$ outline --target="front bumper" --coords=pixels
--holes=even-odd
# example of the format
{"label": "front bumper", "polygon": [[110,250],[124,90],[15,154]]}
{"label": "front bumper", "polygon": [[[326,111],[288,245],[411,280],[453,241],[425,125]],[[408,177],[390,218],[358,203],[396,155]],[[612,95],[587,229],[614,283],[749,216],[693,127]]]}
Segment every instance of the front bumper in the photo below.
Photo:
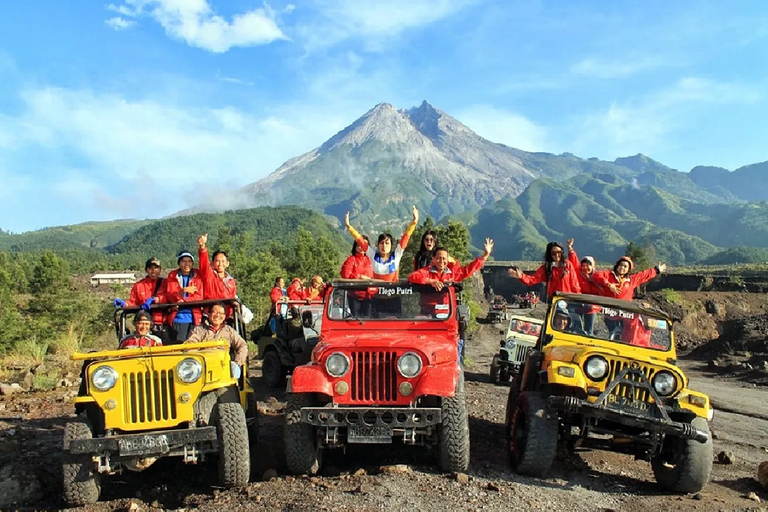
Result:
{"label": "front bumper", "polygon": [[301,409],[302,422],[319,427],[344,427],[357,426],[403,428],[417,428],[437,425],[441,424],[441,408],[378,407],[306,407]]}
{"label": "front bumper", "polygon": [[129,434],[89,439],[71,440],[63,447],[65,452],[77,455],[89,454],[93,455],[107,453],[119,456],[146,456],[170,454],[188,445],[199,445],[207,442],[211,449],[218,449],[217,431],[215,425],[192,429],[147,432],[139,434]]}
{"label": "front bumper", "polygon": [[[642,414],[611,408],[605,405],[593,404],[585,400],[569,396],[550,396],[547,401],[548,409],[555,411],[576,414],[649,430],[693,440],[703,443],[707,442],[710,433],[694,428],[688,423],[674,421],[664,418],[664,414],[654,415]],[[649,412],[653,413],[653,409],[661,410],[654,404],[650,404]]]}

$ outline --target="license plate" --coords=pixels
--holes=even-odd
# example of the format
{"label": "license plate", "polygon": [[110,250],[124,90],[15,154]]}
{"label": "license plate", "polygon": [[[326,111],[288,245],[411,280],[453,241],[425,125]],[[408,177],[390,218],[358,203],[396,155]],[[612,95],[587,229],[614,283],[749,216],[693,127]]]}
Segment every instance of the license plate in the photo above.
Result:
{"label": "license plate", "polygon": [[377,443],[392,443],[392,431],[390,427],[382,426],[350,426],[348,429],[348,443],[368,443],[372,444]]}
{"label": "license plate", "polygon": [[169,451],[169,443],[166,435],[162,434],[151,434],[149,435],[137,436],[118,440],[118,446],[120,455],[141,455],[153,453],[164,453]]}
{"label": "license plate", "polygon": [[622,409],[628,409],[643,414],[648,414],[651,408],[651,404],[635,399],[622,396],[612,395],[608,395],[608,402],[609,406],[612,405]]}

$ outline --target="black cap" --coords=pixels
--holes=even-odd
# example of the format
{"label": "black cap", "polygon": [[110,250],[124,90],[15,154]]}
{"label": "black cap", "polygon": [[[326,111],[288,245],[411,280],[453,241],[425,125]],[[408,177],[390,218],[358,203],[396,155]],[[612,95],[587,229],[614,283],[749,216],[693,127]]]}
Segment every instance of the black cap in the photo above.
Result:
{"label": "black cap", "polygon": [[145,270],[152,266],[157,266],[158,268],[162,268],[160,261],[155,257],[151,257],[153,258],[148,259],[145,264]]}
{"label": "black cap", "polygon": [[138,323],[141,320],[147,320],[151,322],[152,321],[152,317],[149,312],[148,312],[144,310],[140,310],[135,314],[134,319],[134,323]]}

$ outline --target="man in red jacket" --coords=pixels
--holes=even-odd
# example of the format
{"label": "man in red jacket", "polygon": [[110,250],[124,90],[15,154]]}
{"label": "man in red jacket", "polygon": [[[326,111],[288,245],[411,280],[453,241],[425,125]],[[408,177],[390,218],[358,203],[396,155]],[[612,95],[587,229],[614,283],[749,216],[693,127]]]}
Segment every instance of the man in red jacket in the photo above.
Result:
{"label": "man in red jacket", "polygon": [[467,278],[481,268],[487,260],[493,249],[494,243],[492,239],[486,238],[484,246],[484,254],[465,266],[449,267],[449,255],[447,249],[441,247],[436,249],[431,266],[423,268],[412,273],[408,276],[408,281],[415,284],[423,284],[430,285],[438,291],[442,290],[445,282],[459,282]]}
{"label": "man in red jacket", "polygon": [[146,311],[142,310],[137,312],[134,318],[135,332],[124,337],[120,340],[119,347],[120,349],[144,347],[149,346],[162,346],[163,344],[161,339],[149,333],[152,322],[151,315]]}
{"label": "man in red jacket", "polygon": [[[164,295],[164,279],[160,277],[161,271],[161,265],[159,261],[155,256],[146,261],[145,265],[146,277],[138,281],[133,286],[128,300],[115,299],[114,302],[115,307],[137,307],[141,306],[144,309],[149,310],[151,304],[165,302]],[[164,316],[162,310],[157,309],[152,314],[152,333],[162,339],[165,339],[165,332],[163,326]]]}
{"label": "man in red jacket", "polygon": [[[166,283],[165,296],[168,303],[176,303],[191,302],[203,300],[204,292],[204,285],[198,269],[193,268],[194,262],[193,255],[187,251],[181,251],[177,257],[179,268],[169,273]],[[201,324],[202,312],[200,307],[187,308],[181,307],[167,314],[166,322],[171,328],[169,343],[183,343],[188,337],[193,327]]]}

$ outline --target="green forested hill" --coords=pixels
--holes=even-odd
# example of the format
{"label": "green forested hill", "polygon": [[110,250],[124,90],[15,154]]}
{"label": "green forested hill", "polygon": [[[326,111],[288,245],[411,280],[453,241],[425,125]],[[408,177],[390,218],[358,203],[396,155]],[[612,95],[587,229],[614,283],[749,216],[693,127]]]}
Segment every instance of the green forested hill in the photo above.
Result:
{"label": "green forested hill", "polygon": [[54,250],[88,248],[100,249],[116,243],[128,234],[153,221],[149,220],[140,220],[128,219],[103,222],[90,222],[67,226],[51,227],[35,231],[19,234],[0,233],[0,250],[23,251],[33,251],[49,249]]}
{"label": "green forested hill", "polygon": [[623,253],[629,241],[651,248],[658,259],[677,264],[711,261],[722,263],[760,259],[765,252],[744,249],[736,251],[724,249],[733,246],[768,247],[768,203],[705,204],[686,199],[662,188],[638,185],[636,180],[611,174],[582,174],[565,181],[536,180],[519,197],[502,200],[478,212],[471,228],[472,243],[477,246],[484,237],[491,236],[497,241],[495,256],[499,259],[540,259],[547,240],[563,241],[570,237],[576,237],[578,253],[592,255],[602,261],[611,261]]}
{"label": "green forested hill", "polygon": [[316,237],[324,237],[339,248],[346,248],[347,242],[337,228],[330,224],[326,218],[315,212],[296,206],[264,207],[216,213],[205,213],[161,219],[141,227],[118,242],[106,248],[109,253],[118,254],[128,254],[139,253],[174,260],[175,255],[182,249],[195,250],[197,237],[204,232],[209,234],[208,245],[214,248],[219,245],[219,236],[223,229],[233,238],[248,233],[249,243],[255,250],[261,250],[274,243],[286,246],[295,241],[298,230],[302,228],[310,232]]}

